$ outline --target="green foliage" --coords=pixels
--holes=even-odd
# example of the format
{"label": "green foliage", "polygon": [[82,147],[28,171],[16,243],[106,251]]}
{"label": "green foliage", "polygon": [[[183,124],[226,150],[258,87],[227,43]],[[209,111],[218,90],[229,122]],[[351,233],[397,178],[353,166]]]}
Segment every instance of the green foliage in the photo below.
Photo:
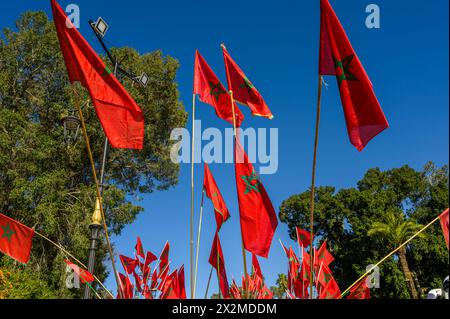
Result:
{"label": "green foliage", "polygon": [[[61,116],[73,110],[75,98],[69,81],[53,23],[43,12],[26,12],[16,23],[16,30],[6,28],[0,43],[0,212],[29,225],[64,246],[82,261],[87,261],[89,241],[89,226],[95,202],[95,190],[85,144],[81,135],[75,144],[68,146],[64,143],[64,133],[60,122]],[[173,128],[185,126],[187,116],[179,99],[179,94],[175,78],[179,65],[178,61],[158,51],[141,55],[131,48],[116,48],[111,51],[125,66],[137,74],[145,71],[152,79],[146,88],[136,85],[128,79],[120,79],[143,110],[145,117],[145,145],[142,151],[110,149],[107,160],[106,185],[103,202],[110,232],[119,235],[124,226],[133,222],[142,209],[131,202],[140,200],[138,194],[168,189],[178,182],[179,166],[170,161],[170,133]],[[68,297],[64,282],[62,262],[64,258],[59,251],[39,238],[35,238],[30,263],[26,269],[16,264],[9,264],[9,258],[0,256],[0,268],[8,264],[13,273],[27,269],[53,293],[48,296]],[[103,150],[104,135],[93,106],[89,104],[83,109],[94,157],[99,168]],[[106,257],[104,242],[100,244],[95,274],[103,280],[107,274],[101,263]],[[83,101],[90,100],[84,87],[80,94]],[[13,291],[11,296],[20,296]]]}
{"label": "green foliage", "polygon": [[276,282],[276,286],[269,287],[272,292],[275,299],[285,299],[286,297],[286,292],[288,288],[287,283],[287,278],[286,274],[279,274]]}
{"label": "green foliage", "polygon": [[[391,251],[399,242],[418,228],[417,224],[427,224],[438,216],[448,205],[448,166],[438,167],[429,162],[422,171],[417,171],[407,166],[384,171],[377,168],[368,170],[362,180],[359,181],[356,188],[342,189],[338,191],[333,187],[325,186],[316,188],[314,228],[317,240],[327,240],[329,248],[336,259],[331,266],[341,289],[345,289],[365,272],[366,266],[377,262]],[[416,273],[419,282],[424,291],[440,287],[443,279],[448,273],[448,253],[439,223],[436,223],[426,231],[425,237],[415,239],[407,247],[407,260],[411,270]],[[292,196],[283,202],[279,210],[280,220],[288,225],[291,238],[296,239],[295,226],[309,230],[309,207],[310,191]],[[381,288],[372,290],[372,296],[380,298],[409,298],[408,290],[397,259],[394,258],[385,262],[381,267]],[[403,223],[398,234],[393,233],[390,238],[370,237],[368,233],[373,226],[386,220],[391,214]]]}

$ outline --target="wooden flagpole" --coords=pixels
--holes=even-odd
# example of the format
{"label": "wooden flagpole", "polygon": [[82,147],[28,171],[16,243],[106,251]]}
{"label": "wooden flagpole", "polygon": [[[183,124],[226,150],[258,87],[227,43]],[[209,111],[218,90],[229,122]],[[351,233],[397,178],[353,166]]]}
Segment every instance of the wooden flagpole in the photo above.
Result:
{"label": "wooden flagpole", "polygon": [[341,298],[345,295],[357,284],[368,275],[376,268],[385,261],[401,249],[418,236],[422,233],[437,221],[438,221],[441,216],[440,214],[439,216],[425,226],[410,238],[398,247],[395,249],[382,259],[376,264],[372,266],[369,270],[360,277],[341,294]]}
{"label": "wooden flagpole", "polygon": [[75,96],[76,96],[75,103],[78,110],[82,126],[82,129],[85,140],[86,145],[92,170],[93,178],[95,183],[98,201],[99,201],[99,206],[102,217],[102,221],[103,227],[105,233],[105,237],[108,249],[115,278],[120,297],[123,298],[121,286],[122,286],[118,275],[115,263],[114,256],[112,248],[109,237],[106,221],[105,214],[103,209],[102,200],[99,182],[97,176],[96,170],[89,139],[87,132],[86,125],[80,103],[79,99],[79,95],[77,89],[73,86],[72,86]]}
{"label": "wooden flagpole", "polygon": [[319,132],[320,120],[321,106],[322,84],[322,75],[319,75],[318,90],[317,107],[316,124],[315,129],[314,152],[313,157],[312,178],[311,182],[310,203],[310,298],[313,299],[313,270],[314,266],[313,261],[313,238],[314,216],[315,192],[315,181],[316,171],[317,155]]}
{"label": "wooden flagpole", "polygon": [[[246,283],[248,278],[247,265],[246,254],[244,245],[242,229],[242,225],[240,222],[241,230],[241,240],[242,252],[244,269],[245,281]],[[235,110],[235,104],[233,96],[233,92],[231,89],[229,92],[231,100],[232,107],[233,123],[233,129],[235,139],[237,139],[236,117]],[[246,297],[247,293],[248,292],[244,291],[244,297]]]}
{"label": "wooden flagpole", "polygon": [[193,94],[192,105],[192,125],[191,158],[191,200],[190,223],[190,267],[191,295],[191,299],[195,299],[194,266],[194,172],[195,150],[195,112],[196,94]]}
{"label": "wooden flagpole", "polygon": [[202,194],[200,211],[199,222],[197,238],[196,254],[195,261],[195,266],[194,285],[194,291],[193,295],[195,299],[196,287],[197,283],[198,267],[199,250],[200,246],[200,240],[202,225],[203,209],[204,201],[205,189],[203,189]]}

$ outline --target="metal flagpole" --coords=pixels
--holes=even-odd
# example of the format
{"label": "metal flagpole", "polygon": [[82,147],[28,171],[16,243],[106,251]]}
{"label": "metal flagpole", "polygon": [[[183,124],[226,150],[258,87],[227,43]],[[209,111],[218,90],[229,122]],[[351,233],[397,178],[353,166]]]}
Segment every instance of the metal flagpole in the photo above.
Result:
{"label": "metal flagpole", "polygon": [[[246,283],[248,278],[247,265],[246,254],[244,245],[242,229],[242,223],[241,226],[241,238],[242,252],[244,269],[245,281]],[[229,92],[231,100],[232,108],[234,135],[235,139],[237,139],[236,117],[235,110],[235,104],[233,96],[233,92],[231,89]],[[244,292],[244,297],[248,296],[246,291],[244,291]]]}
{"label": "metal flagpole", "polygon": [[191,292],[191,299],[195,299],[194,266],[194,171],[195,149],[195,110],[196,94],[193,94],[192,107],[192,134],[191,157],[191,199],[190,222],[190,270]]}
{"label": "metal flagpole", "polygon": [[213,271],[213,267],[211,265],[211,268],[208,280],[206,289],[205,294],[204,300],[205,299],[207,299],[207,297],[209,289],[210,283],[212,276]]}
{"label": "metal flagpole", "polygon": [[203,207],[204,201],[205,190],[203,189],[201,201],[200,213],[199,220],[199,224],[197,238],[196,254],[195,263],[195,267],[194,286],[194,291],[193,295],[195,299],[196,286],[197,284],[198,264],[199,252],[200,244],[200,240],[202,224],[203,211]]}
{"label": "metal flagpole", "polygon": [[313,299],[313,267],[314,269],[313,260],[313,238],[314,216],[315,192],[315,181],[316,169],[317,155],[319,132],[320,119],[321,105],[322,81],[322,77],[323,76],[319,75],[318,91],[317,106],[317,110],[315,131],[314,152],[313,158],[312,177],[310,199],[310,298]]}

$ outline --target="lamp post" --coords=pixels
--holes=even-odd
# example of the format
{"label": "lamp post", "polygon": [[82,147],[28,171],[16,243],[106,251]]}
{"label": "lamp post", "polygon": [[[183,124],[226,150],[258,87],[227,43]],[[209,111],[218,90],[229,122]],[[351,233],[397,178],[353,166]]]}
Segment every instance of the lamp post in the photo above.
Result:
{"label": "lamp post", "polygon": [[[105,20],[99,17],[96,22],[90,20],[89,24],[93,30],[103,49],[111,62],[114,66],[114,76],[116,77],[118,72],[126,76],[135,82],[145,87],[148,83],[149,77],[144,73],[139,77],[137,77],[130,72],[125,70],[120,66],[118,61],[111,53],[105,44],[103,39],[109,27]],[[90,238],[90,243],[88,265],[88,271],[94,275],[96,249],[97,251],[97,243],[101,229],[102,218],[100,208],[100,200],[97,198],[90,228],[91,233]],[[104,188],[105,168],[109,145],[108,139],[105,135],[105,139],[100,174],[99,186],[100,196],[102,196]],[[92,295],[90,288],[86,285],[84,292],[84,299],[90,299]]]}
{"label": "lamp post", "polygon": [[61,118],[61,124],[63,125],[64,129],[64,139],[66,143],[68,146],[72,144],[77,140],[79,133],[81,124],[81,120],[77,117],[71,112],[73,114],[67,115],[63,115]]}

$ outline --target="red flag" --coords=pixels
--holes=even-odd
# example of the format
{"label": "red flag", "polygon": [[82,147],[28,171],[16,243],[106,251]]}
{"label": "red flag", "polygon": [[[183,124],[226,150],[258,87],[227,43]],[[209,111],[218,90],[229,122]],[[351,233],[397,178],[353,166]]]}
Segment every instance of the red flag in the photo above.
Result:
{"label": "red flag", "polygon": [[255,276],[260,278],[263,279],[263,277],[259,262],[257,256],[254,254],[252,254],[252,266],[253,272]]}
{"label": "red flag", "polygon": [[119,273],[118,272],[121,285],[122,286],[118,288],[122,290],[122,295],[124,299],[133,299],[134,292],[134,288],[129,278],[121,273]]}
{"label": "red flag", "polygon": [[132,274],[137,266],[137,260],[123,255],[120,255],[119,257],[124,269],[125,270],[127,274]]}
{"label": "red flag", "polygon": [[319,283],[322,287],[326,287],[326,286],[333,277],[332,272],[329,268],[329,267],[323,264],[322,264],[319,269],[318,271],[316,281],[318,285]]}
{"label": "red flag", "polygon": [[445,240],[448,248],[449,248],[449,209],[446,209],[440,216],[440,222]]}
{"label": "red flag", "polygon": [[[196,52],[194,76],[194,94],[198,94],[201,101],[214,107],[216,111],[216,115],[231,124],[233,124],[233,115],[231,97],[207,63],[197,50]],[[239,127],[243,121],[244,117],[237,105],[235,103],[236,126]]]}
{"label": "red flag", "polygon": [[178,289],[178,293],[179,299],[186,299],[185,281],[184,266],[183,264],[178,272],[178,281],[177,285]]}
{"label": "red flag", "polygon": [[347,297],[347,299],[370,299],[370,290],[367,285],[366,282],[367,276],[366,278],[362,280],[356,285],[350,289],[350,293]]}
{"label": "red flag", "polygon": [[300,246],[307,247],[310,245],[310,241],[311,237],[310,232],[301,229],[297,227],[296,228],[297,240]]}
{"label": "red flag", "polygon": [[161,290],[162,294],[161,293],[160,299],[179,299],[179,297],[177,293],[177,286],[176,288],[178,277],[178,272],[179,271],[175,270],[169,275],[168,275],[162,286]]}
{"label": "red flag", "polygon": [[351,142],[359,151],[362,151],[369,141],[388,127],[390,127],[376,97],[371,83],[344,30],[331,6],[327,0],[321,0],[321,19],[320,60],[319,73],[322,75],[336,75],[338,82],[347,125],[348,134]]}
{"label": "red flag", "polygon": [[233,278],[232,283],[230,289],[230,293],[234,299],[242,299],[242,296],[238,286],[237,285],[234,279]]}
{"label": "red flag", "polygon": [[111,145],[115,148],[138,149],[143,149],[144,129],[144,121],[143,112],[133,99],[111,72],[100,58],[69,20],[63,10],[55,0],[51,2],[54,20],[61,49],[66,65],[69,77],[71,83],[78,81],[88,90],[100,121]]}
{"label": "red flag", "polygon": [[278,224],[277,216],[269,197],[254,168],[253,167],[239,142],[235,139],[235,171],[239,205],[241,228],[245,249],[261,257],[267,258],[268,256],[273,236]]}
{"label": "red flag", "polygon": [[260,116],[272,119],[273,115],[260,94],[255,87],[240,68],[231,57],[227,51],[224,45],[222,46],[227,76],[228,87],[233,93],[233,98],[238,102],[249,107],[254,116]]}
{"label": "red flag", "polygon": [[229,219],[230,215],[224,200],[217,185],[208,165],[205,162],[204,167],[204,182],[203,187],[208,198],[210,198],[213,203],[214,208],[217,227],[217,230],[219,230],[224,222]]}
{"label": "red flag", "polygon": [[213,268],[215,268],[218,274],[221,293],[223,298],[229,298],[229,287],[226,273],[225,264],[224,258],[218,232],[216,231],[209,259],[209,262]]}
{"label": "red flag", "polygon": [[30,255],[32,244],[32,240],[34,236],[34,230],[4,215],[0,213],[0,251],[14,259],[24,264],[28,263]]}
{"label": "red flag", "polygon": [[142,258],[145,258],[145,255],[142,243],[140,237],[138,236],[137,238],[137,242],[135,248],[136,254]]}
{"label": "red flag", "polygon": [[138,291],[141,292],[142,292],[143,279],[134,271],[133,274],[135,280],[135,284]]}
{"label": "red flag", "polygon": [[92,274],[90,273],[86,270],[74,264],[68,260],[64,260],[67,265],[76,273],[82,283],[89,283],[94,281],[95,280]]}
{"label": "red flag", "polygon": [[168,261],[170,246],[169,242],[166,242],[166,243],[160,255],[159,260],[159,271],[161,272],[167,268],[168,268]]}
{"label": "red flag", "polygon": [[259,294],[257,298],[258,299],[273,299],[273,293],[268,287],[264,285]]}
{"label": "red flag", "polygon": [[298,298],[305,299],[309,298],[309,291],[308,291],[310,280],[310,272],[311,272],[309,264],[310,264],[310,261],[304,257],[303,258],[301,265],[302,264],[300,272],[298,279],[295,283],[294,289],[295,293]]}
{"label": "red flag", "polygon": [[334,260],[334,258],[328,250],[327,250],[326,246],[326,242],[325,240],[317,252],[316,250],[315,252],[314,259],[314,267],[320,267],[321,263],[325,266],[329,266]]}
{"label": "red flag", "polygon": [[341,297],[341,293],[338,285],[334,278],[331,278],[329,282],[323,289],[320,294],[319,300],[320,299],[338,299]]}
{"label": "red flag", "polygon": [[144,280],[146,280],[147,279],[150,272],[150,268],[149,265],[154,261],[158,259],[154,254],[149,251],[146,254],[145,260],[143,265],[143,267],[141,263],[141,270],[143,273]]}

